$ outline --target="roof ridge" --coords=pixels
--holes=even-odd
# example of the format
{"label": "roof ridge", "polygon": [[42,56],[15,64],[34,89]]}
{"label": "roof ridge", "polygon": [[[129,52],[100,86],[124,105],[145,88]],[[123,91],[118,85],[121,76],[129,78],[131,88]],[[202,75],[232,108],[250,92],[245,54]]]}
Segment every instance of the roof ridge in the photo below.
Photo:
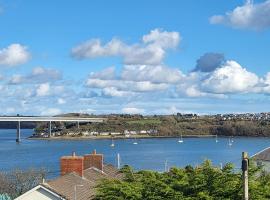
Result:
{"label": "roof ridge", "polygon": [[104,172],[104,171],[97,168],[93,166],[89,168],[84,170],[85,171],[91,169],[92,169],[102,174],[107,175],[109,175]]}
{"label": "roof ridge", "polygon": [[270,147],[268,147],[258,152],[251,156],[249,157],[252,158],[256,156],[269,149],[270,149]]}

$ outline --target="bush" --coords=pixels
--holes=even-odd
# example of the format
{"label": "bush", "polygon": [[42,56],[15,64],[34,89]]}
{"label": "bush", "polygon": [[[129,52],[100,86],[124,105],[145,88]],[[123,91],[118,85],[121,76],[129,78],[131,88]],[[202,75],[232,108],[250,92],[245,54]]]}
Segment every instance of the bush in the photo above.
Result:
{"label": "bush", "polygon": [[[141,171],[135,172],[129,167],[125,166],[125,168],[121,171],[126,174],[126,178],[123,181],[107,180],[97,186],[97,193],[96,200],[122,200],[126,199],[135,200],[213,200],[237,200],[242,199],[242,194],[243,194],[241,173],[235,170],[232,164],[226,164],[222,170],[212,165],[209,159],[197,167],[188,166],[185,168],[171,168],[169,172],[162,173],[151,171]],[[257,168],[251,165],[249,169],[250,200],[263,200],[270,199],[270,175],[262,172]]]}

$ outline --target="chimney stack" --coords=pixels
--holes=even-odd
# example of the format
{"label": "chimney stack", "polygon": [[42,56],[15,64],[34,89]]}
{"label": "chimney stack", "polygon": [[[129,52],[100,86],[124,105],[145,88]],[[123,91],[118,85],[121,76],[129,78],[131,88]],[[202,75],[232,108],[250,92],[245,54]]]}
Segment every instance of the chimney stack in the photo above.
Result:
{"label": "chimney stack", "polygon": [[64,175],[68,173],[74,172],[81,176],[83,176],[84,162],[84,157],[80,156],[76,156],[75,151],[74,153],[73,151],[72,156],[65,156],[61,157],[60,163],[61,165],[61,175]]}
{"label": "chimney stack", "polygon": [[94,167],[102,171],[103,171],[103,154],[97,154],[95,149],[92,153],[93,154],[88,154],[84,155],[84,169],[88,169],[89,168]]}

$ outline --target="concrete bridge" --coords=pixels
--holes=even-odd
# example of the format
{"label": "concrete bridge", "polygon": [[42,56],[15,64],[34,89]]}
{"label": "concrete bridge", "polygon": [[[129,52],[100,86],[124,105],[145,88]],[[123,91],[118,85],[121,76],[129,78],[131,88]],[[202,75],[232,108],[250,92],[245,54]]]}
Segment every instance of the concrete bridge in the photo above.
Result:
{"label": "concrete bridge", "polygon": [[16,142],[20,142],[20,123],[23,122],[49,122],[49,137],[51,137],[51,122],[76,122],[79,129],[80,122],[84,122],[99,123],[103,122],[107,119],[103,118],[97,118],[79,117],[38,117],[26,117],[22,116],[10,117],[1,116],[3,117],[0,117],[0,122],[17,122],[17,133]]}

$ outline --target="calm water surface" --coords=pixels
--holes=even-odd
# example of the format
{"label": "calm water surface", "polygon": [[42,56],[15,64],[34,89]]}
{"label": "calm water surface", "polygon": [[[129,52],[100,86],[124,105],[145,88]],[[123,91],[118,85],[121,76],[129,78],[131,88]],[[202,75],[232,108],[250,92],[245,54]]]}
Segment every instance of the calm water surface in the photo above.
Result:
{"label": "calm water surface", "polygon": [[149,169],[163,171],[166,159],[169,166],[185,166],[189,164],[196,165],[207,159],[211,159],[216,166],[221,163],[232,162],[238,167],[240,166],[241,151],[246,151],[251,155],[269,146],[270,146],[270,138],[253,138],[243,137],[235,138],[232,146],[228,146],[228,137],[218,138],[218,143],[215,142],[215,138],[184,138],[184,143],[178,143],[176,138],[156,139],[139,139],[137,145],[133,144],[133,139],[129,139],[115,140],[115,148],[110,148],[111,140],[83,140],[72,141],[68,140],[58,141],[28,140],[26,138],[32,134],[32,130],[22,130],[22,143],[16,144],[15,140],[16,130],[0,130],[0,170],[7,170],[17,168],[22,168],[24,169],[32,167],[44,167],[56,175],[59,173],[59,158],[64,155],[70,155],[73,150],[78,154],[82,155],[90,152],[94,149],[104,154],[106,163],[116,164],[116,155],[120,152],[121,160],[121,164],[128,164],[132,166],[136,169]]}

